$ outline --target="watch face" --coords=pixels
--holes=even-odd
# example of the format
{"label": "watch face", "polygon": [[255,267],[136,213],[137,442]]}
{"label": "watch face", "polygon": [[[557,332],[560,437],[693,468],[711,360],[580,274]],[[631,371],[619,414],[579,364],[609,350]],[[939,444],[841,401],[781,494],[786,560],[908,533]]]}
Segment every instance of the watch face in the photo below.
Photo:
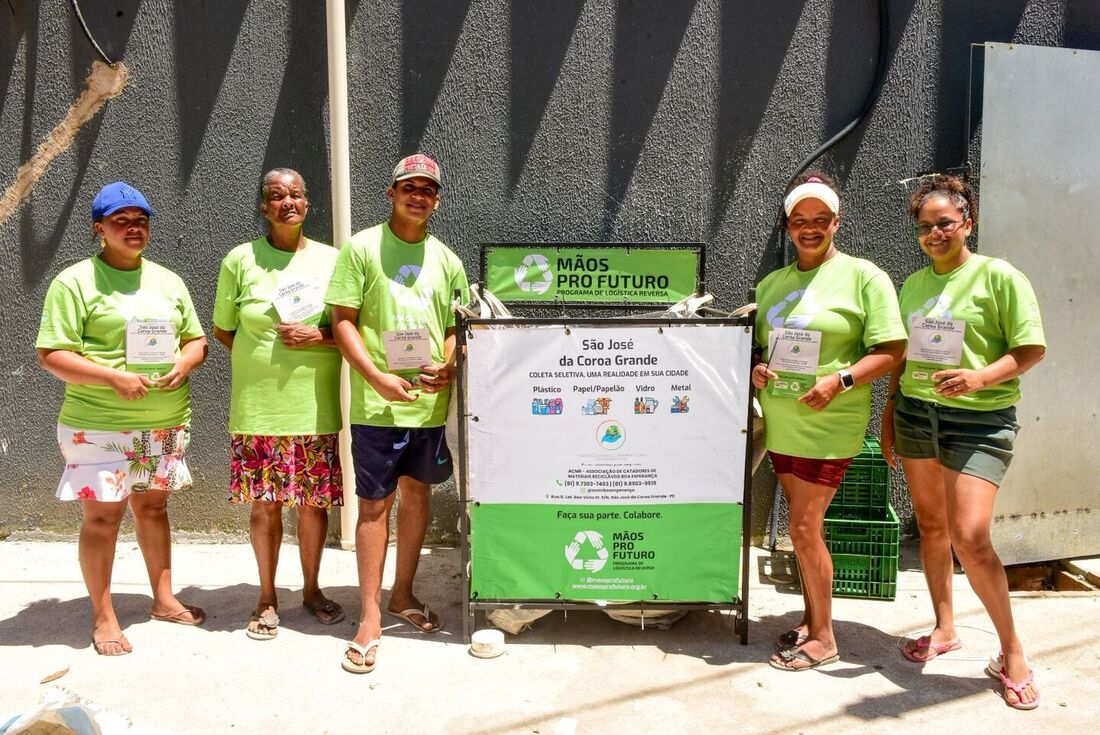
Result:
{"label": "watch face", "polygon": [[845,372],[841,374],[841,382],[845,389],[849,389],[853,387],[855,383],[854,378],[850,373]]}

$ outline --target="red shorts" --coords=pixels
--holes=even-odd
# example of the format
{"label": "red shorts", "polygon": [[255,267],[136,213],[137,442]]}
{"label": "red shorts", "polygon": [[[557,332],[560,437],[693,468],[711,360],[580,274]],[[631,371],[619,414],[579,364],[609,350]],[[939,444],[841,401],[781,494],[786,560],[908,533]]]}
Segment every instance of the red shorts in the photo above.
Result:
{"label": "red shorts", "polygon": [[768,451],[775,474],[792,474],[798,479],[815,484],[835,488],[839,486],[847,469],[852,462],[852,458],[834,459],[818,459],[797,457]]}

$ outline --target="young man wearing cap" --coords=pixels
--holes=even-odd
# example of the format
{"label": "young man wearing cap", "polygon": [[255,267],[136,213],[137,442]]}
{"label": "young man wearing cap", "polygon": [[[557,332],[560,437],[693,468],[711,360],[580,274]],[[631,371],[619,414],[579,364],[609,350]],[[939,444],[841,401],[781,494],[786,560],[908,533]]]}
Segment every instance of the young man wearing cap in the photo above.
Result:
{"label": "young man wearing cap", "polygon": [[454,365],[454,318],[450,305],[457,288],[465,301],[468,284],[461,260],[439,240],[427,233],[428,220],[438,206],[443,174],[435,161],[421,153],[400,160],[394,170],[386,194],[392,204],[390,220],[355,234],[340,253],[324,300],[333,306],[333,334],[341,352],[351,367],[351,425],[353,462],[359,506],[356,545],[361,601],[360,627],[341,664],[353,674],[372,671],[381,633],[381,580],[388,543],[388,518],[397,490],[401,498],[397,515],[397,554],[396,577],[386,612],[426,634],[442,629],[441,619],[415,596],[412,588],[428,519],[431,484],[443,481],[452,473],[451,458],[443,435]]}

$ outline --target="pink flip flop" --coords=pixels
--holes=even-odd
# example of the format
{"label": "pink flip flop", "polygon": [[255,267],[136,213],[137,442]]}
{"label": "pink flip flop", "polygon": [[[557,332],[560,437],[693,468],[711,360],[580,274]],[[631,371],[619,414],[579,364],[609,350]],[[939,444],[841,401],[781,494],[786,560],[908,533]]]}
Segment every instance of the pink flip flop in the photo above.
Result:
{"label": "pink flip flop", "polygon": [[[1033,683],[1033,671],[1029,669],[1028,674],[1023,681],[1018,683],[1014,682],[1008,678],[1003,668],[997,675],[1004,687],[1002,696],[1007,706],[1020,710],[1031,710],[1035,709],[1039,706],[1040,698],[1040,693],[1036,691],[1034,700],[1026,703],[1022,700],[1023,690]],[[1015,702],[1009,701],[1006,695],[1009,689],[1015,692],[1017,698]]]}
{"label": "pink flip flop", "polygon": [[[999,652],[996,659],[990,661],[986,668],[986,673],[1000,680],[1003,686],[1002,697],[1008,707],[1024,711],[1036,709],[1039,705],[1040,693],[1036,691],[1034,700],[1029,703],[1022,702],[1022,693],[1024,689],[1033,683],[1033,670],[1029,669],[1027,677],[1020,683],[1014,682],[1007,677],[1003,664],[1003,653]],[[1005,695],[1010,688],[1015,692],[1017,699],[1015,703],[1009,701]]]}
{"label": "pink flip flop", "polygon": [[[932,660],[942,654],[960,649],[962,645],[961,639],[956,638],[948,642],[936,644],[932,643],[929,635],[923,635],[918,638],[908,642],[900,648],[904,657],[910,661],[917,663],[924,663]],[[915,644],[914,649],[927,649],[923,655],[915,653],[909,646],[910,642]]]}

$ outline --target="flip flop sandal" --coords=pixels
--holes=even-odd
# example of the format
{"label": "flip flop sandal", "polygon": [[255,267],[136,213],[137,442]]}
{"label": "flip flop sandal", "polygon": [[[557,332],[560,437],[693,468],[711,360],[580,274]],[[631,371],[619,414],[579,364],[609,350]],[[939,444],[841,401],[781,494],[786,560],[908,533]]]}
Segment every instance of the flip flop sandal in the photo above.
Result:
{"label": "flip flop sandal", "polygon": [[[317,607],[311,607],[303,602],[303,606],[320,623],[326,625],[332,625],[340,622],[346,618],[342,608],[338,603],[329,600]],[[322,614],[326,614],[330,617],[322,617]]]}
{"label": "flip flop sandal", "polygon": [[245,634],[250,638],[256,640],[270,640],[276,637],[278,633],[279,617],[273,608],[269,606],[265,609],[261,615],[252,615],[248,626],[245,630]]}
{"label": "flip flop sandal", "polygon": [[801,646],[809,637],[800,633],[798,629],[793,629],[781,635],[775,640],[775,648],[777,652]]}
{"label": "flip flop sandal", "polygon": [[[350,673],[359,674],[366,674],[372,672],[376,665],[376,660],[366,664],[368,654],[371,649],[378,649],[380,646],[380,637],[370,641],[365,645],[360,645],[353,640],[346,643],[346,650],[341,665],[344,670]],[[363,663],[358,664],[350,660],[347,656],[347,651],[352,651],[358,653],[363,659]]]}
{"label": "flip flop sandal", "polygon": [[[430,616],[430,611],[429,606],[425,604],[422,610],[414,608],[406,609],[398,612],[387,609],[387,614],[391,616],[402,620],[415,628],[421,633],[428,634],[435,633],[443,629],[443,623],[437,616],[436,621],[433,622]],[[432,627],[426,628],[412,620],[411,615],[418,615],[423,617]]]}
{"label": "flip flop sandal", "polygon": [[197,626],[205,622],[205,612],[199,607],[190,605],[186,605],[178,611],[167,614],[157,614],[151,613],[149,617],[153,620],[184,625]]}
{"label": "flip flop sandal", "polygon": [[[932,660],[942,654],[960,649],[962,645],[961,639],[957,638],[947,642],[935,644],[931,642],[930,636],[923,635],[915,639],[906,641],[901,647],[902,654],[909,661],[917,663],[924,663]],[[926,649],[924,655],[914,652],[920,649]]]}
{"label": "flip flop sandal", "polygon": [[[774,668],[782,671],[797,672],[806,671],[840,661],[839,653],[823,659],[815,659],[800,649],[794,649],[780,653],[783,663],[778,662],[774,660],[769,660],[769,665]],[[796,667],[785,665],[797,660],[809,664],[808,666]]]}
{"label": "flip flop sandal", "polygon": [[[105,656],[120,656],[129,654],[132,651],[126,649],[122,641],[125,636],[120,636],[119,639],[108,639],[97,641],[93,638],[93,648],[98,655]],[[105,650],[105,647],[111,644],[118,645],[118,651],[113,651]]]}
{"label": "flip flop sandal", "polygon": [[[1027,711],[1035,709],[1039,706],[1040,698],[1040,693],[1036,691],[1034,700],[1030,702],[1025,703],[1022,699],[1023,690],[1033,683],[1033,670],[1029,669],[1028,674],[1022,682],[1017,683],[1008,678],[1003,668],[998,673],[998,677],[1003,685],[1002,697],[1007,706],[1019,710]],[[1007,691],[1011,689],[1016,695],[1016,702],[1011,702],[1007,697]]]}

